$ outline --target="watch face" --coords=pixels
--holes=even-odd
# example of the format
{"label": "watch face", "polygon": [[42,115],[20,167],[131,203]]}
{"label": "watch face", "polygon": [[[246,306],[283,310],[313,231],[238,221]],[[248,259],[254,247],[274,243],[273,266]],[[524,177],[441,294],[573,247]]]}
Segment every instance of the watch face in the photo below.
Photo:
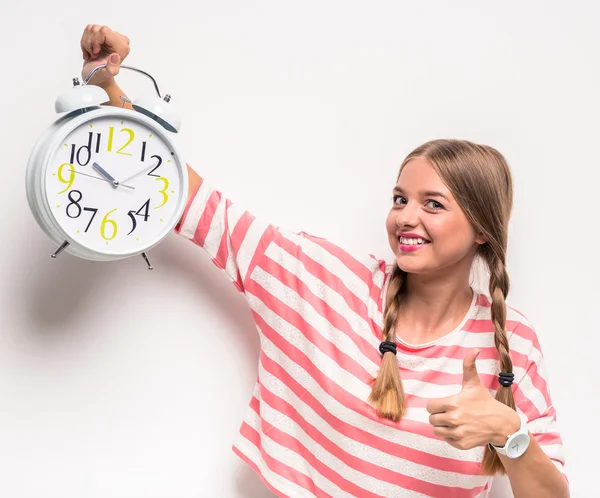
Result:
{"label": "watch face", "polygon": [[520,456],[525,452],[529,445],[530,439],[527,433],[517,433],[511,440],[507,446],[506,450],[508,455],[512,458],[516,458]]}
{"label": "watch face", "polygon": [[108,255],[125,255],[140,252],[167,234],[174,224],[181,202],[184,179],[178,160],[168,141],[142,120],[116,115],[88,120],[68,134],[50,159],[44,179],[49,208],[56,221],[71,238],[88,249]]}

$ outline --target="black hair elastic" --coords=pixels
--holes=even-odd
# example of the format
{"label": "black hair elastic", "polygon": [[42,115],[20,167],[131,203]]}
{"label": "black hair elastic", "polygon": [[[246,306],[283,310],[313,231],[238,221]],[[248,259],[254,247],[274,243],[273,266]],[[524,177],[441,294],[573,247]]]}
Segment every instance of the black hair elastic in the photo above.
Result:
{"label": "black hair elastic", "polygon": [[379,346],[379,350],[382,355],[386,353],[387,352],[392,352],[395,356],[397,353],[397,346],[395,342],[387,341],[382,341]]}
{"label": "black hair elastic", "polygon": [[510,387],[512,384],[514,380],[514,373],[504,372],[500,372],[499,377],[499,382],[502,386],[506,387]]}

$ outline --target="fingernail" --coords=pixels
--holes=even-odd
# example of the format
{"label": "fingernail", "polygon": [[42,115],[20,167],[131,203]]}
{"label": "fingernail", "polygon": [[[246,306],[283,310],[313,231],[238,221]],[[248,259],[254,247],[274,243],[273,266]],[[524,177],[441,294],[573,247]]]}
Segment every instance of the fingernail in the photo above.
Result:
{"label": "fingernail", "polygon": [[115,53],[114,53],[110,55],[109,60],[112,64],[118,64],[120,59],[119,55]]}

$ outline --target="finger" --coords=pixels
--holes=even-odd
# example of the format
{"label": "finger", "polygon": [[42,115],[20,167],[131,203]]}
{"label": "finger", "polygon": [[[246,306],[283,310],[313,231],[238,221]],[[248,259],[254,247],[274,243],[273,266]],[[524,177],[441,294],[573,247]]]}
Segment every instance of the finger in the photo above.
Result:
{"label": "finger", "polygon": [[82,41],[82,47],[86,50],[90,57],[90,58],[93,57],[92,38],[93,40],[93,30],[96,25],[88,25],[84,34]]}
{"label": "finger", "polygon": [[429,416],[429,423],[435,427],[450,427],[448,428],[456,427],[450,421],[447,413],[434,413]]}
{"label": "finger", "polygon": [[[102,64],[105,64],[105,67],[97,71],[94,75],[91,81],[105,81],[116,76],[120,70],[120,56],[114,52],[112,55],[107,58],[96,59],[95,67]],[[90,71],[94,69],[92,68]]]}
{"label": "finger", "polygon": [[82,51],[85,55],[87,60],[91,58],[93,54],[92,55],[91,42],[91,38],[93,34],[92,29],[94,25],[89,24],[84,31],[82,35],[81,41],[80,43]]}
{"label": "finger", "polygon": [[426,407],[427,411],[431,414],[444,413],[453,409],[456,408],[455,396],[450,396],[445,398],[433,399],[429,401]]}
{"label": "finger", "polygon": [[113,77],[119,73],[120,67],[120,57],[118,53],[113,53],[108,57],[107,61],[107,65],[105,69],[108,74]]}
{"label": "finger", "polygon": [[456,435],[453,428],[446,427],[440,426],[434,426],[433,428],[433,432],[437,437],[445,439],[449,439],[454,440],[456,439]]}
{"label": "finger", "polygon": [[469,350],[466,355],[463,362],[463,388],[467,386],[480,385],[480,379],[477,371],[476,364],[476,359],[480,352],[477,348],[473,350]]}
{"label": "finger", "polygon": [[102,26],[98,25],[94,25],[92,29],[93,34],[91,43],[92,49],[92,54],[95,56],[99,54],[104,43],[107,38],[102,30]]}

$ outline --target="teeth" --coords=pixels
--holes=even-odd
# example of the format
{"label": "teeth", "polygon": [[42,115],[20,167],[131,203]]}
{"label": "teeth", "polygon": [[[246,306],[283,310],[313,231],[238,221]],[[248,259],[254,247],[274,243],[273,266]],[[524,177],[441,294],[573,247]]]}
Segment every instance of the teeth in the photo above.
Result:
{"label": "teeth", "polygon": [[425,239],[419,238],[413,238],[399,237],[399,239],[402,244],[411,245],[421,245],[426,243]]}

